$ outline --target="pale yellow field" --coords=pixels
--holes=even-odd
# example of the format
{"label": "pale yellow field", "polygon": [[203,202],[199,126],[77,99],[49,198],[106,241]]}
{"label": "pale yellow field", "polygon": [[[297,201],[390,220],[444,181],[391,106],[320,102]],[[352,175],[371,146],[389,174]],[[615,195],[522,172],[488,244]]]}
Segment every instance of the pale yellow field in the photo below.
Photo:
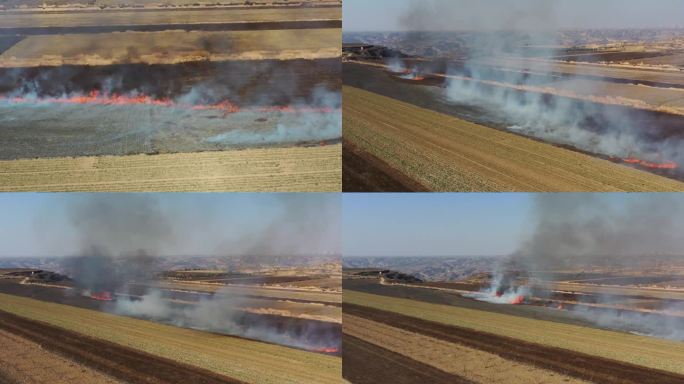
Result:
{"label": "pale yellow field", "polygon": [[639,68],[625,68],[598,64],[580,63],[567,63],[530,59],[499,59],[483,60],[484,63],[500,66],[511,69],[541,71],[552,71],[562,73],[582,75],[603,76],[624,79],[630,79],[634,80],[660,82],[680,85],[684,85],[684,72],[678,71],[673,71],[655,70]]}
{"label": "pale yellow field", "polygon": [[37,159],[0,161],[0,191],[173,191],[205,191],[337,192],[341,190],[341,144],[327,146],[239,150],[231,151],[173,154]]}
{"label": "pale yellow field", "polygon": [[344,87],[343,126],[345,140],[380,159],[393,168],[433,191],[494,192],[508,191],[539,192],[680,191],[684,191],[684,183],[509,133],[472,123],[352,87]]}
{"label": "pale yellow field", "polygon": [[0,26],[5,28],[56,27],[127,25],[164,25],[169,24],[169,30],[175,24],[214,23],[249,22],[309,21],[314,20],[341,20],[341,7],[331,7],[329,8],[299,8],[243,9],[208,9],[186,10],[165,10],[140,12],[139,10],[107,10],[96,12],[36,12],[8,11],[0,13]]}
{"label": "pale yellow field", "polygon": [[184,363],[196,366],[221,374],[251,383],[278,384],[293,383],[339,383],[341,375],[341,358],[302,351],[274,345],[164,325],[147,321],[117,316],[95,311],[4,294],[0,294],[0,310],[105,340]]}
{"label": "pale yellow field", "polygon": [[239,295],[247,295],[260,296],[287,300],[288,299],[315,301],[329,303],[342,303],[342,294],[334,292],[323,292],[311,290],[299,290],[282,288],[247,286],[234,286],[236,285],[227,286],[219,284],[214,284],[183,282],[177,282],[160,282],[152,284],[151,286],[169,289],[175,289],[205,292],[216,292],[220,290]]}
{"label": "pale yellow field", "polygon": [[424,364],[432,366],[441,370],[467,379],[475,383],[487,384],[499,383],[554,384],[566,383],[571,384],[587,383],[587,382],[560,374],[553,371],[511,361],[494,354],[457,344],[444,341],[354,316],[344,315],[344,333],[384,348]]}
{"label": "pale yellow field", "polygon": [[652,368],[684,374],[684,343],[624,333],[554,322],[445,305],[440,305],[411,300],[368,294],[345,289],[344,302],[397,313],[422,319],[476,330],[549,346],[561,348]]}
{"label": "pale yellow field", "polygon": [[341,53],[341,29],[304,29],[282,30],[215,32],[196,31],[128,32],[31,36],[24,39],[0,55],[0,67],[22,67],[76,65],[105,65],[121,63],[170,64],[195,61],[276,60],[309,59],[327,59],[339,57]]}
{"label": "pale yellow field", "polygon": [[628,296],[632,295],[637,296],[642,296],[663,299],[684,300],[684,289],[674,290],[670,290],[654,288],[617,286],[602,286],[587,284],[582,284],[559,282],[548,283],[555,289],[568,291],[594,293],[619,295]]}

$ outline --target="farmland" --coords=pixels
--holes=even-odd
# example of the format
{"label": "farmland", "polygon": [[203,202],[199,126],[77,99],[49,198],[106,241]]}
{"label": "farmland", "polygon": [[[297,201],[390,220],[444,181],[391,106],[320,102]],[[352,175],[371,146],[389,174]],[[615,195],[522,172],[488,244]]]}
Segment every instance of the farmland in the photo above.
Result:
{"label": "farmland", "polygon": [[0,161],[0,190],[9,191],[179,191],[247,191],[262,190],[285,191],[335,191],[341,189],[341,144],[331,146],[233,150],[233,151],[144,155],[52,158]]}
{"label": "farmland", "polygon": [[27,68],[32,67],[70,65],[107,65],[120,63],[133,64],[173,64],[198,61],[211,62],[256,60],[290,60],[301,59],[310,60],[335,58],[340,56],[339,39],[339,29],[318,29],[315,34],[307,30],[294,30],[281,30],[217,32],[195,31],[133,32],[102,33],[81,35],[48,35],[27,37],[0,55],[0,67],[12,68],[17,67]]}
{"label": "farmland", "polygon": [[[345,280],[344,309],[345,353],[354,353],[346,349],[348,340],[351,349],[359,353],[371,353],[355,341],[361,339],[378,349],[377,354],[384,356],[397,355],[412,362],[401,365],[418,367],[428,366],[452,377],[439,379],[433,382],[589,382],[606,383],[679,382],[684,374],[679,363],[684,352],[681,343],[595,328],[580,321],[565,319],[552,311],[529,311],[525,308],[499,306],[456,298],[457,294],[391,285],[380,286],[372,280]],[[370,369],[359,360],[358,365],[344,365],[344,377],[355,383],[373,382],[364,378],[363,369]],[[373,365],[377,375],[391,374],[399,362],[395,360],[382,365]],[[406,383],[421,382],[426,376],[411,378],[407,376]],[[453,297],[447,305],[439,296]],[[442,304],[424,301],[431,297]],[[454,356],[459,356],[458,363],[454,363]]]}
{"label": "farmland", "polygon": [[[59,2],[20,8],[9,2],[0,13],[3,36],[0,40],[0,126],[3,130],[0,172],[0,190],[119,191],[336,191],[341,189],[341,145],[340,63],[341,9],[339,2],[301,2],[283,5],[255,3],[251,6],[234,4],[175,2],[164,5],[149,2],[134,8],[120,2],[83,6]],[[28,172],[16,174],[17,167]]]}
{"label": "farmland", "polygon": [[562,148],[454,118],[443,114],[351,87],[345,86],[344,138],[362,153],[367,153],[382,160],[393,169],[429,190],[440,191],[682,191],[680,182]]}
{"label": "farmland", "polygon": [[[112,349],[121,346],[145,354],[159,357],[168,365],[170,361],[213,373],[215,382],[231,382],[230,378],[243,382],[276,383],[337,382],[341,363],[339,358],[294,350],[273,345],[190,330],[73,307],[2,294],[1,310],[14,315],[48,324],[50,332],[61,329],[83,335],[86,344],[91,338],[113,344]],[[5,315],[3,319],[3,328],[19,322]],[[81,352],[95,354],[84,358],[98,360],[97,350],[86,350]],[[165,374],[159,371],[150,370],[151,374]],[[158,382],[167,382],[168,378]],[[191,370],[185,375],[192,375]],[[154,360],[145,364],[153,364]]]}
{"label": "farmland", "polygon": [[[680,181],[684,178],[680,168],[681,128],[684,118],[681,63],[682,35],[680,30],[663,28],[652,30],[627,29],[616,31],[584,30],[556,31],[544,36],[557,44],[528,44],[524,34],[499,35],[475,32],[442,31],[402,32],[345,32],[343,50],[344,67],[343,71],[344,85],[452,116],[471,123],[525,137],[590,156]],[[417,191],[423,190],[454,191],[511,191],[511,185],[482,182],[492,178],[484,176],[467,179],[456,173],[468,173],[468,166],[456,165],[443,172],[461,179],[439,187],[413,177],[404,170],[412,166],[409,152],[400,160],[397,154],[369,150],[361,138],[345,141],[349,144],[347,169],[343,171],[352,190]],[[500,150],[480,149],[480,164],[494,170],[501,170],[496,161],[507,162],[511,160]],[[598,191],[587,183],[604,184],[590,173],[574,181],[574,187],[563,186],[560,190]],[[559,191],[553,184],[535,187],[528,184],[523,190]],[[538,159],[529,156],[527,174],[537,173]],[[420,150],[427,156],[441,159],[439,150],[424,147]],[[420,169],[416,173],[429,174],[432,170]],[[418,137],[414,137],[408,145],[417,145]],[[613,184],[613,190],[626,190]],[[647,186],[644,191],[659,191]],[[371,127],[376,121],[365,121]]]}

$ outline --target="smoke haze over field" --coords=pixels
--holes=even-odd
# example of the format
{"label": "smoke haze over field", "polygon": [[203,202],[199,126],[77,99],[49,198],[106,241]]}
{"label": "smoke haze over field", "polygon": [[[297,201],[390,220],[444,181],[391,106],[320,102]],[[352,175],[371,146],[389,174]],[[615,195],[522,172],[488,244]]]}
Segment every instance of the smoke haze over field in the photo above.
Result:
{"label": "smoke haze over field", "polygon": [[0,227],[3,242],[0,246],[0,257],[33,256],[74,256],[92,254],[103,254],[118,258],[143,254],[155,257],[199,256],[240,257],[253,250],[268,256],[327,255],[339,254],[340,248],[339,232],[340,198],[334,194],[235,194],[10,194],[0,197],[0,210],[4,212]]}
{"label": "smoke haze over field", "polygon": [[636,195],[618,206],[597,194],[539,194],[534,197],[532,232],[512,256],[513,262],[523,265],[527,270],[549,270],[597,265],[638,267],[659,261],[667,261],[684,254],[684,239],[681,235],[681,226],[684,221],[684,200],[679,196],[667,194],[650,194]]}
{"label": "smoke haze over field", "polygon": [[[487,25],[485,18],[502,19],[518,17],[523,20],[535,21],[532,15],[544,14],[553,16],[557,23],[554,28],[568,29],[583,28],[652,28],[684,26],[684,0],[661,0],[657,1],[635,0],[603,0],[599,1],[579,0],[416,0],[375,0],[371,2],[364,0],[344,0],[344,31],[383,31],[484,29]],[[549,24],[544,20],[538,19],[537,27],[533,22],[530,26],[539,29]],[[416,24],[408,25],[400,22],[401,15],[405,21],[410,13],[416,14],[408,17]],[[525,12],[538,5],[543,12]],[[481,17],[471,17],[477,14]]]}

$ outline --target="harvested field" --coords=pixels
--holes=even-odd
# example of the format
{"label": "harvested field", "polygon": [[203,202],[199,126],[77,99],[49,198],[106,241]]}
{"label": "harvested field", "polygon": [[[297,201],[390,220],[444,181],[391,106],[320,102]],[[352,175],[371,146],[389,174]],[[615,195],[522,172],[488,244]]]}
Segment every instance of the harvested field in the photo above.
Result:
{"label": "harvested field", "polygon": [[0,330],[0,343],[2,347],[0,351],[0,382],[5,383],[1,377],[5,376],[10,383],[38,384],[48,383],[59,384],[86,384],[90,383],[97,384],[112,384],[119,383],[118,380],[87,367],[80,365],[57,354],[46,350],[45,346],[31,341],[4,330]]}
{"label": "harvested field", "polygon": [[334,292],[323,292],[303,289],[299,290],[294,289],[267,287],[223,286],[225,285],[182,282],[159,282],[149,286],[162,288],[206,292],[212,293],[225,290],[231,294],[251,296],[257,296],[266,298],[288,300],[292,300],[331,304],[338,304],[342,302],[342,294]]}
{"label": "harvested field", "polygon": [[676,181],[540,142],[475,124],[362,90],[344,86],[344,138],[356,147],[381,159],[394,169],[433,191],[555,191],[560,192],[581,191],[684,191],[684,184]]}
{"label": "harvested field", "polygon": [[642,297],[662,299],[684,300],[684,290],[674,290],[655,288],[620,286],[593,285],[589,284],[558,282],[554,282],[550,284],[556,289],[577,292],[595,293],[599,294]]}
{"label": "harvested field", "polygon": [[[340,358],[231,337],[185,329],[78,308],[0,294],[0,310],[79,334],[135,350],[146,355],[150,354],[179,363],[245,382],[260,383],[335,383],[339,381],[341,362]],[[165,374],[163,369],[151,369],[146,360],[139,360],[146,363],[146,369],[157,374]],[[192,380],[188,382],[204,382]]]}
{"label": "harvested field", "polygon": [[351,314],[422,335],[480,350],[497,355],[505,359],[533,365],[545,370],[552,370],[561,374],[596,383],[629,383],[633,384],[650,383],[677,383],[682,379],[682,375],[642,367],[558,348],[550,348],[546,346],[498,336],[492,334],[451,326],[447,326],[433,322],[419,320],[413,317],[404,316],[359,306],[349,306],[344,309]]}
{"label": "harvested field", "polygon": [[335,192],[341,190],[341,144],[318,147],[304,147],[234,150],[233,151],[148,155],[58,158],[0,161],[0,190],[5,191],[210,191],[320,191]]}
{"label": "harvested field", "polygon": [[72,65],[149,64],[172,64],[201,61],[205,62],[258,60],[329,59],[339,57],[341,53],[341,37],[339,29],[292,29],[287,30],[236,31],[230,32],[182,31],[101,33],[77,35],[52,35],[27,37],[6,50],[0,57],[0,67],[13,68]]}
{"label": "harvested field", "polygon": [[428,190],[417,183],[394,169],[378,158],[366,152],[360,151],[355,145],[348,141],[343,143],[343,184],[345,192],[381,192],[385,191],[402,192],[424,192]]}
{"label": "harvested field", "polygon": [[382,323],[369,320],[363,318],[345,314],[344,319],[344,333],[384,348],[418,362],[467,379],[474,383],[546,383],[550,384],[559,383],[587,383],[585,381],[562,375],[550,370],[541,369],[528,365],[505,359],[495,354],[468,347],[458,344],[408,331]]}
{"label": "harvested field", "polygon": [[343,334],[343,358],[344,362],[343,369],[343,378],[355,384],[382,384],[386,383],[399,384],[429,383],[440,384],[469,384],[470,382],[462,378],[410,359],[352,336]]}
{"label": "harvested field", "polygon": [[575,64],[559,62],[551,62],[543,60],[508,59],[504,60],[491,60],[484,63],[485,64],[504,67],[505,69],[548,72],[550,70],[552,74],[571,75],[581,78],[612,81],[636,83],[646,85],[662,87],[675,87],[680,88],[684,87],[684,73],[677,71],[670,71],[636,68],[626,68],[596,64]]}
{"label": "harvested field", "polygon": [[[684,369],[679,362],[684,358],[684,347],[682,343],[643,336],[560,323],[457,307],[431,304],[409,300],[386,297],[345,290],[344,298],[345,304],[344,313],[380,321],[379,319],[362,316],[354,311],[355,306],[369,307],[383,312],[397,314],[396,318],[385,321],[389,325],[397,327],[400,322],[407,325],[400,328],[422,333],[434,331],[430,336],[446,340],[455,336],[458,328],[464,332],[462,343],[485,343],[487,335],[497,338],[503,337],[509,341],[498,339],[499,355],[507,351],[524,357],[539,349],[539,353],[531,354],[539,358],[557,356],[563,352],[574,356],[559,359],[554,370],[568,374],[573,367],[592,366],[592,371],[585,371],[581,378],[592,380],[592,375],[599,375],[598,366],[612,370],[605,377],[617,376],[625,380],[641,370],[643,374],[633,377],[648,378],[654,383],[678,382],[684,379]],[[582,356],[587,359],[587,363],[560,368],[557,364],[566,364]],[[604,359],[615,362],[611,364],[593,364],[590,359]],[[448,330],[438,331],[440,324],[447,326]],[[430,322],[420,326],[418,319]],[[346,304],[355,305],[347,310]],[[647,381],[635,381],[642,384]]]}
{"label": "harvested field", "polygon": [[64,28],[64,32],[68,33],[70,28],[77,27],[116,27],[128,29],[133,29],[137,26],[141,27],[159,25],[167,29],[173,29],[179,25],[200,26],[207,25],[268,23],[283,22],[300,22],[320,20],[341,20],[341,7],[275,8],[209,9],[145,10],[135,9],[61,12],[57,11],[40,12],[10,11],[0,12],[0,31],[7,30],[19,30],[29,28]]}

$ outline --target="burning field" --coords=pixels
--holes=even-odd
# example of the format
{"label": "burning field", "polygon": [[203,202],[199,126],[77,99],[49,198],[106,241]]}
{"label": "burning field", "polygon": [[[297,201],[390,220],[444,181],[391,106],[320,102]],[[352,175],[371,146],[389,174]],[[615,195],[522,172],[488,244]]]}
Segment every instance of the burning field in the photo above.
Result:
{"label": "burning field", "polygon": [[[339,162],[324,154],[340,147],[341,129],[340,63],[340,7],[329,3],[313,3],[306,6],[232,7],[193,7],[183,10],[153,7],[146,9],[63,10],[59,12],[3,10],[0,15],[3,35],[19,37],[8,41],[0,55],[0,128],[3,132],[0,165],[8,176],[0,188],[17,189],[87,190],[92,182],[113,184],[115,189],[144,190],[186,190],[189,184],[195,190],[239,190],[240,183],[249,182],[252,190],[281,190],[295,179],[298,190],[339,190],[340,178],[328,168],[339,169]],[[224,151],[270,149],[278,166],[263,177],[258,157],[245,152],[244,167],[210,167],[208,175],[203,175],[202,163],[191,164],[183,158],[196,153],[214,153],[220,165]],[[115,156],[121,169],[130,160],[137,163],[130,180],[112,179],[111,173],[91,168],[86,178],[60,174],[61,185],[49,179],[64,169],[63,159],[74,158],[83,162],[97,161],[101,156]],[[307,173],[289,167],[287,150],[296,151],[304,147],[315,171]],[[154,157],[158,155],[174,156],[167,163],[184,162],[184,168],[158,168]],[[144,169],[148,180],[163,179],[167,186],[146,185],[134,172]],[[14,173],[15,163],[21,162],[22,173]],[[67,171],[77,172],[83,168],[74,164]],[[187,171],[197,175],[189,181]],[[130,26],[120,25],[125,18]],[[46,165],[54,162],[52,172]]]}
{"label": "burning field", "polygon": [[[45,365],[54,364],[56,370],[68,370],[62,365],[83,366],[83,373],[71,382],[90,382],[88,377],[106,382],[153,383],[205,382],[212,383],[338,383],[341,369],[341,266],[335,250],[338,233],[334,231],[337,208],[333,196],[223,194],[198,203],[199,195],[90,195],[68,196],[51,194],[46,197],[63,210],[62,225],[47,224],[47,238],[71,238],[67,246],[76,246],[66,256],[9,258],[3,254],[0,264],[8,268],[0,270],[0,337],[22,353],[32,353],[39,344],[47,352],[35,354]],[[11,355],[0,355],[0,377],[22,378],[22,368]],[[215,213],[205,212],[199,222],[195,210],[203,204],[214,205]],[[252,209],[266,209],[253,219],[260,223],[247,223]],[[177,256],[194,252],[211,254],[207,256]],[[241,212],[233,222],[227,212]],[[235,228],[227,236],[224,228]],[[189,207],[185,198],[194,201]]]}
{"label": "burning field", "polygon": [[[371,257],[359,256],[344,260],[343,281],[343,341],[344,377],[354,383],[392,382],[398,375],[402,383],[438,382],[443,383],[530,383],[676,383],[684,380],[684,372],[680,363],[684,357],[684,266],[680,252],[683,245],[677,229],[684,219],[682,199],[675,194],[588,194],[531,194],[531,211],[522,224],[526,227],[507,256],[477,257]],[[482,241],[503,241],[489,232],[499,233],[490,219],[499,220],[503,214],[515,216],[512,200],[505,200],[506,209],[498,206],[470,214],[482,215],[490,225],[481,227],[482,221],[470,218],[467,225],[481,229],[470,232],[449,222],[440,221],[436,228],[421,222],[428,232],[448,228],[449,238],[457,231],[457,244],[465,244],[480,231],[486,231]],[[449,216],[454,212],[435,203],[440,197],[425,197],[442,215]],[[485,205],[494,207],[501,195],[493,194]],[[412,236],[419,238],[425,234],[409,223]],[[354,232],[354,241],[362,243],[366,240]],[[443,239],[434,235],[429,242],[438,243]],[[471,199],[455,194],[467,204]],[[443,276],[462,276],[450,279]]]}
{"label": "burning field", "polygon": [[[554,146],[552,158],[560,157],[569,150],[611,162],[622,168],[630,168],[682,181],[682,137],[680,128],[684,122],[681,49],[684,39],[680,30],[660,29],[646,30],[625,28],[618,31],[591,30],[559,31],[553,22],[544,22],[547,33],[539,33],[537,23],[504,15],[500,9],[467,1],[456,3],[434,1],[428,7],[410,6],[398,21],[405,32],[368,33],[344,32],[344,85],[368,91],[382,103],[388,97],[413,105],[415,114],[425,109],[456,117],[449,125],[457,129],[466,122],[508,133],[506,142],[516,140],[511,136],[521,136]],[[570,186],[557,188],[532,181],[524,185],[512,185],[505,175],[520,179],[535,173],[537,179],[546,180],[549,174],[558,174],[549,163],[540,171],[524,165],[518,171],[504,170],[501,165],[510,163],[507,149],[493,147],[478,152],[479,159],[447,140],[437,144],[415,133],[405,138],[389,129],[407,120],[397,113],[373,114],[352,104],[348,113],[354,120],[344,121],[354,135],[346,140],[354,149],[344,175],[355,189],[383,189],[383,177],[399,181],[398,189],[415,189],[392,175],[398,173],[426,189],[446,191],[602,191],[587,184],[601,179],[598,173],[589,172],[569,180]],[[466,173],[455,180],[427,180],[418,178],[421,162],[403,148],[421,145],[419,152],[429,153],[431,158],[450,154],[452,163],[461,160],[471,164],[459,164],[455,170],[436,165],[445,174]],[[533,0],[510,7],[525,9],[524,14],[538,14],[537,20],[552,20],[558,16],[553,5],[538,7]],[[456,18],[469,14],[467,24],[480,19],[470,30],[451,31],[454,24],[447,15]],[[381,146],[360,133],[371,129],[376,130],[370,136],[382,135],[397,142]],[[359,170],[357,157],[364,158],[369,166],[380,170],[377,175]],[[522,159],[529,164],[539,164],[534,151]],[[457,141],[470,144],[474,138],[464,135]],[[645,191],[662,191],[657,186],[643,186]],[[619,176],[615,181],[629,182],[629,177]],[[610,190],[630,190],[613,185]],[[487,169],[471,171],[477,165]],[[487,170],[499,171],[490,175]]]}

